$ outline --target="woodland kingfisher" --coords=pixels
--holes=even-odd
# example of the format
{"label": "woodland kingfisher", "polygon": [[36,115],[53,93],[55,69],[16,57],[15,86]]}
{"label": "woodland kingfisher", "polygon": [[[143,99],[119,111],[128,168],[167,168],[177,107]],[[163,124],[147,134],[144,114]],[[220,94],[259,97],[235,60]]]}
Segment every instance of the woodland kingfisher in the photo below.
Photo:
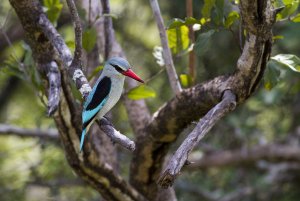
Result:
{"label": "woodland kingfisher", "polygon": [[113,57],[108,60],[105,64],[102,72],[85,101],[83,106],[82,117],[82,132],[80,146],[80,151],[82,150],[84,142],[85,136],[93,122],[97,119],[101,119],[117,102],[119,100],[122,93],[125,77],[126,76],[130,77],[140,82],[144,83],[144,81],[131,70],[131,67],[127,60],[119,57]]}

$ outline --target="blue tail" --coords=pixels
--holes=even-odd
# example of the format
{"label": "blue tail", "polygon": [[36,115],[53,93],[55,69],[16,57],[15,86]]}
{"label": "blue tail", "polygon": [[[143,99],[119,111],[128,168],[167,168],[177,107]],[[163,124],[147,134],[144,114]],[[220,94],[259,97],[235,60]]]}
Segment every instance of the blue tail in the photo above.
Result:
{"label": "blue tail", "polygon": [[86,132],[86,128],[84,129],[83,129],[81,137],[80,146],[80,153],[82,150],[83,146]]}

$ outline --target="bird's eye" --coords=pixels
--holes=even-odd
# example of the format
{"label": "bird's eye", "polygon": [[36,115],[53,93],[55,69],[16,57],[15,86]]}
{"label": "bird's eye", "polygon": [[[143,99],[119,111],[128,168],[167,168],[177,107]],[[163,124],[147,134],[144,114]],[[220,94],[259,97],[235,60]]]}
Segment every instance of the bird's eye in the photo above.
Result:
{"label": "bird's eye", "polygon": [[110,64],[120,73],[124,72],[124,70],[117,65],[113,64]]}

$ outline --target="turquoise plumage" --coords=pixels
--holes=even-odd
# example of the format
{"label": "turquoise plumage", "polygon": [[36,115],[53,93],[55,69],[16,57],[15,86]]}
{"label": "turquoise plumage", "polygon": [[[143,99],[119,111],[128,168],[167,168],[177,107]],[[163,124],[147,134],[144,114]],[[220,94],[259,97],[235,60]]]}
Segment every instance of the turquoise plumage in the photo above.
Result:
{"label": "turquoise plumage", "polygon": [[131,68],[130,64],[124,59],[119,57],[115,57],[108,60],[105,64],[103,71],[101,75],[95,84],[92,90],[86,99],[83,106],[82,119],[82,132],[80,144],[80,151],[82,150],[84,143],[85,136],[93,122],[94,122],[96,118],[100,119],[116,104],[120,97],[122,93],[125,77],[126,76],[130,77],[140,82],[144,82],[129,68]]}

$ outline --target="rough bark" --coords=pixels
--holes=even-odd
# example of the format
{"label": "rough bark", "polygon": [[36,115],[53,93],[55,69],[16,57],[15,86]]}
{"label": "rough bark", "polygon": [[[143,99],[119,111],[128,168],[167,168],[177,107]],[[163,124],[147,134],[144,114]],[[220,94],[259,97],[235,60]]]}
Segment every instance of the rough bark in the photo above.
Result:
{"label": "rough bark", "polygon": [[[54,115],[54,119],[60,134],[65,150],[68,161],[74,171],[88,183],[101,193],[104,198],[108,200],[145,200],[144,197],[128,184],[121,176],[116,173],[110,165],[103,161],[97,148],[98,144],[90,143],[86,143],[85,150],[81,155],[78,151],[79,147],[79,135],[81,135],[81,122],[80,115],[81,107],[77,105],[70,89],[69,80],[69,74],[73,75],[76,71],[67,73],[66,64],[71,64],[72,57],[63,40],[52,26],[43,12],[39,1],[31,0],[11,0],[10,2],[14,8],[22,24],[29,42],[29,44],[33,51],[34,58],[37,63],[41,63],[50,62],[57,59],[60,66],[61,75],[62,93],[58,110]],[[86,83],[81,76],[75,76],[79,90]]]}
{"label": "rough bark", "polygon": [[[86,144],[83,154],[78,154],[79,137],[81,130],[80,107],[76,102],[71,92],[68,78],[70,74],[82,94],[87,94],[90,90],[89,85],[82,72],[63,68],[69,66],[72,60],[72,55],[62,39],[43,13],[40,3],[36,0],[10,0],[24,28],[26,36],[33,52],[36,63],[47,64],[55,60],[60,68],[61,76],[61,86],[62,92],[58,112],[54,114],[54,119],[58,128],[65,150],[68,162],[80,177],[100,192],[106,200],[145,200],[144,196],[151,200],[157,199],[158,191],[157,180],[162,168],[163,161],[171,144],[176,140],[181,131],[192,122],[200,118],[221,101],[224,91],[229,90],[237,96],[237,104],[241,104],[252,95],[262,78],[271,49],[272,43],[272,35],[271,31],[275,15],[272,9],[270,0],[240,1],[240,10],[247,36],[242,54],[237,63],[237,68],[235,72],[229,75],[223,75],[188,89],[183,90],[165,104],[149,118],[148,110],[144,101],[125,101],[129,116],[130,122],[137,137],[136,142],[136,150],[133,155],[130,171],[130,185],[114,171],[112,167],[101,158],[101,154],[95,141]],[[118,44],[114,43],[111,54],[123,55]],[[127,84],[133,86],[132,82]]]}
{"label": "rough bark", "polygon": [[223,92],[229,89],[237,96],[237,104],[241,104],[255,92],[262,77],[271,52],[272,40],[272,34],[271,30],[272,26],[275,21],[275,13],[272,8],[271,1],[263,1],[258,0],[254,1],[243,1],[240,6],[240,11],[242,16],[250,16],[243,18],[243,24],[247,33],[247,36],[242,54],[237,63],[237,68],[235,72],[227,76],[220,76],[191,88],[184,90],[161,107],[153,116],[149,124],[145,126],[144,133],[137,141],[137,149],[134,155],[131,170],[131,182],[142,192],[154,195],[157,190],[156,182],[162,167],[162,162],[171,143],[175,141],[179,133],[191,122],[197,120],[204,115],[215,105],[220,102]]}

